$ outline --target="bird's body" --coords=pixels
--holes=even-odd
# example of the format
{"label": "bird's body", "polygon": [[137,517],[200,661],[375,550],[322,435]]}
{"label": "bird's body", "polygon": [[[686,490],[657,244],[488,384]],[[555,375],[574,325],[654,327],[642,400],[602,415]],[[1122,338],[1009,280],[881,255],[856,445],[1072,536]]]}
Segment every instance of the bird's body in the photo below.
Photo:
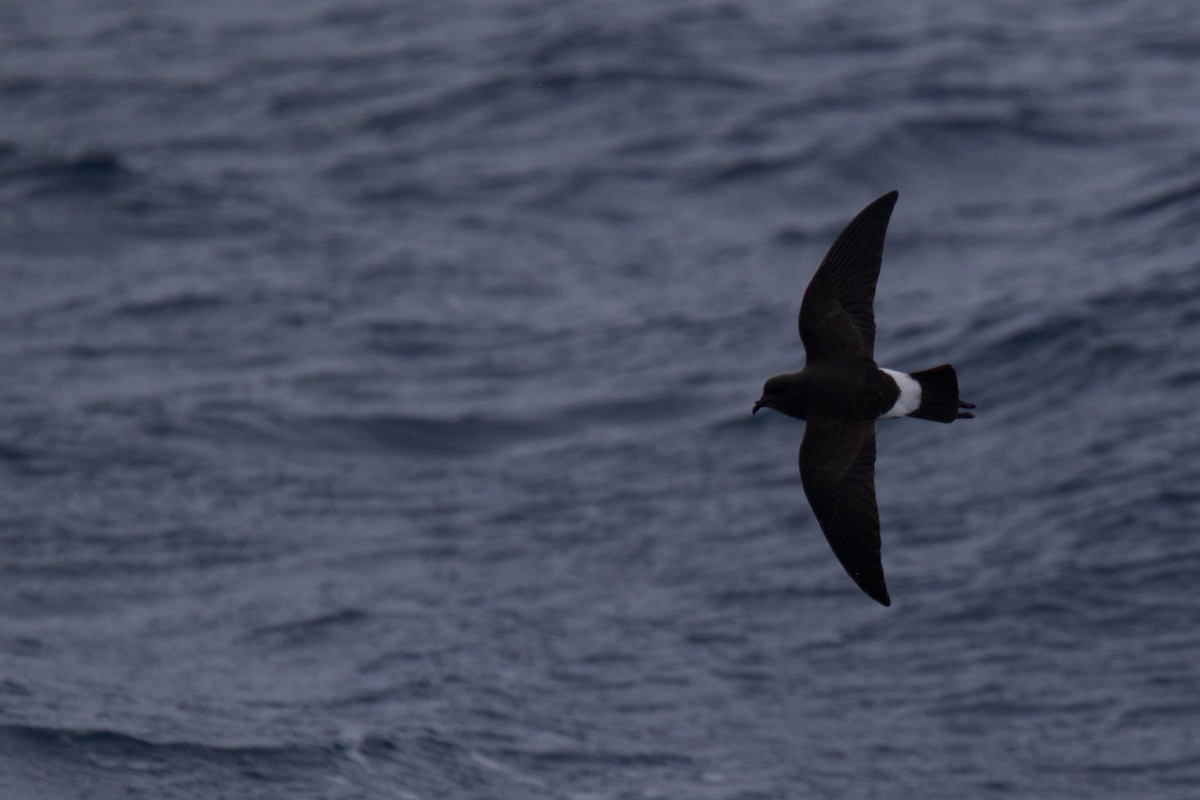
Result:
{"label": "bird's body", "polygon": [[753,411],[766,406],[808,422],[800,453],[800,471],[805,493],[829,543],[848,573],[865,592],[884,605],[890,604],[881,564],[878,513],[874,493],[875,421],[906,416],[945,422],[973,416],[958,409],[974,407],[959,399],[956,373],[949,364],[910,374],[877,367],[873,354],[875,332],[873,303],[886,230],[898,193],[890,192],[869,205],[842,231],[809,284],[800,307],[799,327],[807,358],[803,371],[771,377]]}
{"label": "bird's body", "polygon": [[872,363],[852,363],[842,364],[818,361],[809,363],[801,372],[778,376],[770,380],[764,388],[764,396],[778,389],[778,397],[761,404],[800,419],[872,421],[880,418],[895,406],[900,393],[896,381]]}

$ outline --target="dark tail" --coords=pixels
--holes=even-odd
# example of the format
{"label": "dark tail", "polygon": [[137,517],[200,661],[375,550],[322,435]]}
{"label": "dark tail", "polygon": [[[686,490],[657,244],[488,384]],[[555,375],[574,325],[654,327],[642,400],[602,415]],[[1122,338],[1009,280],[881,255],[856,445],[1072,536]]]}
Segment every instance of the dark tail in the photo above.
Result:
{"label": "dark tail", "polygon": [[921,385],[921,405],[908,416],[946,423],[952,422],[958,418],[972,418],[973,414],[966,412],[960,412],[960,408],[975,408],[973,404],[962,402],[959,396],[956,372],[952,366],[947,364],[919,372],[912,373],[911,377]]}

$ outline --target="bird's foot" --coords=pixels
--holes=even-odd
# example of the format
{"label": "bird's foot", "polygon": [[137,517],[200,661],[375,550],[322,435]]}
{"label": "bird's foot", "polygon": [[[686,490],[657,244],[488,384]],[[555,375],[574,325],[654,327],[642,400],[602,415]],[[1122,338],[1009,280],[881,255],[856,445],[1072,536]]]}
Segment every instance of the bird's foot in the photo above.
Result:
{"label": "bird's foot", "polygon": [[956,415],[958,419],[965,419],[974,418],[974,414],[967,412],[960,412]]}
{"label": "bird's foot", "polygon": [[960,400],[959,404],[959,408],[974,409],[977,405]]}

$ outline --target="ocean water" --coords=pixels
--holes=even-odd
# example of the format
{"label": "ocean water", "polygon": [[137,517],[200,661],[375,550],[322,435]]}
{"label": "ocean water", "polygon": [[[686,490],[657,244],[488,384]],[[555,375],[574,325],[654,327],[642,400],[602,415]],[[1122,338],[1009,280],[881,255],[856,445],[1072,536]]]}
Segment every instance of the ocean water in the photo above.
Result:
{"label": "ocean water", "polygon": [[[0,798],[419,798],[424,799],[1197,798],[1200,785],[1200,17],[1186,0],[1062,2],[602,1],[0,0]],[[908,371],[953,362],[978,418],[946,426],[907,419],[880,425],[877,482],[892,608],[876,606],[840,570],[805,503],[795,464],[803,423],[749,410],[765,378],[803,364],[794,322],[802,290],[835,234],[867,201],[899,189],[876,302],[879,363]]]}

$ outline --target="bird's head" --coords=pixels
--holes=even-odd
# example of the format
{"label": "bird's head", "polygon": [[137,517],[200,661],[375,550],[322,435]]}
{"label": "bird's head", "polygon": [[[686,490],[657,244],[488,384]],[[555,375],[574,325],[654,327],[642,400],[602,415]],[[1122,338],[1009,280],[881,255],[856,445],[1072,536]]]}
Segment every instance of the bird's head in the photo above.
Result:
{"label": "bird's head", "polygon": [[762,407],[771,408],[795,416],[795,408],[802,397],[802,393],[798,374],[788,374],[773,377],[765,382],[762,395],[754,405],[752,414],[757,412]]}

